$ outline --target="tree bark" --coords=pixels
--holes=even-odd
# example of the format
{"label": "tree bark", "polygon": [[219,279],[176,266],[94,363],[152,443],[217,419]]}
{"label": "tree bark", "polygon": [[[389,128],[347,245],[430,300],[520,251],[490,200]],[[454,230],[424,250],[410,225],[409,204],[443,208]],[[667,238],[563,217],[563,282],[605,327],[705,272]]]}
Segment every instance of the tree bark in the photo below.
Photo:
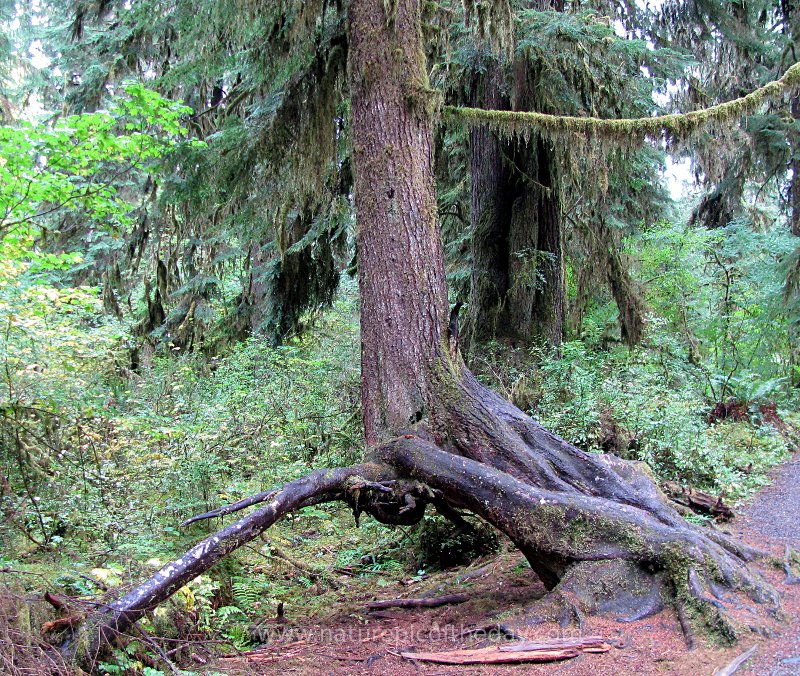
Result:
{"label": "tree bark", "polygon": [[535,332],[548,343],[555,346],[560,345],[563,336],[565,299],[565,271],[561,210],[558,188],[554,177],[552,150],[543,139],[539,138],[537,142],[536,163],[538,169],[537,176],[537,184],[533,190],[536,202],[537,246],[538,258],[536,262],[538,279],[535,285],[535,295],[530,330]]}
{"label": "tree bark", "polygon": [[[800,237],[800,129],[793,134],[793,138],[790,147],[792,153],[791,168],[792,172],[791,191],[791,232],[796,236]],[[800,126],[800,95],[795,94],[791,101],[791,114],[795,127]]]}
{"label": "tree bark", "polygon": [[427,416],[432,393],[430,375],[447,340],[448,301],[435,195],[433,167],[432,111],[421,32],[420,0],[397,0],[392,17],[386,15],[384,0],[360,0],[350,4],[350,88],[352,100],[352,128],[361,310],[362,397],[367,443],[377,444]]}
{"label": "tree bark", "polygon": [[[485,125],[471,127],[469,139],[471,213],[470,217],[472,269],[469,302],[468,324],[466,334],[470,342],[481,343],[505,332],[507,325],[502,316],[510,284],[510,234],[513,206],[517,195],[504,153],[503,142]],[[485,72],[474,74],[470,102],[472,106],[496,109],[508,109],[510,103],[501,95],[500,84],[502,76],[500,65],[494,57],[488,56]]]}
{"label": "tree bark", "polygon": [[[552,151],[541,137],[532,143],[499,141],[488,128],[474,127],[470,136],[471,184],[472,188],[471,249],[474,268],[470,293],[469,340],[479,343],[494,338],[528,342],[537,336],[552,345],[559,345],[563,338],[565,279],[563,239],[558,188],[553,171]],[[491,103],[482,102],[482,107],[491,107]]]}

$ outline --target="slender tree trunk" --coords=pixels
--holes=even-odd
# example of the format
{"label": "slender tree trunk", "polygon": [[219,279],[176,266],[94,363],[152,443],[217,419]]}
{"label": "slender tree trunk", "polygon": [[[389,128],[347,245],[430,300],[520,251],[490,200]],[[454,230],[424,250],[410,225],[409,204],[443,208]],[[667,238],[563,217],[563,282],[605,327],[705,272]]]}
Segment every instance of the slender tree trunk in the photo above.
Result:
{"label": "slender tree trunk", "polygon": [[597,258],[603,260],[606,280],[618,309],[618,319],[622,341],[631,348],[641,341],[644,329],[646,307],[642,287],[629,273],[629,262],[617,243],[610,227],[601,220],[594,229],[593,235],[597,240]]}

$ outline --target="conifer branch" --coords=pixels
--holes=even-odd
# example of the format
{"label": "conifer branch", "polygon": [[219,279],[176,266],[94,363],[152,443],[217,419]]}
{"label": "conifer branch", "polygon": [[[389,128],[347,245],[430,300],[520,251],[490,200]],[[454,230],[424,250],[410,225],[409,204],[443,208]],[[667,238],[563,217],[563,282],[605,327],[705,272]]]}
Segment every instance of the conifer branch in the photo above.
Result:
{"label": "conifer branch", "polygon": [[533,112],[503,111],[451,106],[443,106],[444,119],[463,121],[470,125],[485,125],[502,134],[524,135],[535,129],[547,134],[555,134],[573,132],[599,136],[646,136],[657,138],[666,135],[670,137],[680,137],[713,123],[730,122],[754,110],[765,101],[775,99],[784,94],[800,89],[800,62],[786,70],[782,77],[765,85],[742,97],[700,110],[679,114],[669,114],[649,117],[609,119],[590,117],[564,116]]}

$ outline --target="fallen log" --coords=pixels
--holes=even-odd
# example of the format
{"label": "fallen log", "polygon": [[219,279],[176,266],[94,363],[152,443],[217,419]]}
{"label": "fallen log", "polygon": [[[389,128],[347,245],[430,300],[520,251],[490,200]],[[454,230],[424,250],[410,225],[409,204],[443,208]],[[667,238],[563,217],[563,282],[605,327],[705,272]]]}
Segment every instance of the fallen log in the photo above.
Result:
{"label": "fallen log", "polygon": [[404,652],[400,653],[401,657],[412,660],[454,665],[479,664],[494,664],[528,662],[546,662],[557,661],[574,658],[581,654],[580,650],[572,649],[556,649],[545,651],[533,651],[503,652],[495,646],[481,649],[422,653]]}
{"label": "fallen log", "polygon": [[698,490],[690,486],[683,486],[675,482],[664,482],[662,488],[669,498],[675,502],[697,513],[708,514],[720,520],[728,520],[733,518],[735,514],[731,507],[723,501],[723,495],[715,496]]}
{"label": "fallen log", "polygon": [[459,604],[468,601],[470,597],[464,594],[452,594],[433,598],[407,599],[395,599],[371,602],[367,604],[367,609],[372,610],[396,607],[401,608],[432,608],[450,604]]}

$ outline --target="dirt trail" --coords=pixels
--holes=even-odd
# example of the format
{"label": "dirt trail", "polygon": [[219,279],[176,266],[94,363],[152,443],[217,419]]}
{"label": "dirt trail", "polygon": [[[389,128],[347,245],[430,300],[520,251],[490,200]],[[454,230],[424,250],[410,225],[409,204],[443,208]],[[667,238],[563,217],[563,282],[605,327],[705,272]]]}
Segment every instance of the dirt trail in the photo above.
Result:
{"label": "dirt trail", "polygon": [[[743,538],[782,557],[787,545],[795,550],[800,550],[800,452],[788,462],[778,467],[774,473],[774,482],[757,494],[755,498],[742,512],[733,530]],[[741,673],[762,676],[795,676],[800,674],[800,594],[800,585],[788,586],[780,583],[778,587],[783,596],[784,606],[790,625],[782,636],[763,645]]]}

